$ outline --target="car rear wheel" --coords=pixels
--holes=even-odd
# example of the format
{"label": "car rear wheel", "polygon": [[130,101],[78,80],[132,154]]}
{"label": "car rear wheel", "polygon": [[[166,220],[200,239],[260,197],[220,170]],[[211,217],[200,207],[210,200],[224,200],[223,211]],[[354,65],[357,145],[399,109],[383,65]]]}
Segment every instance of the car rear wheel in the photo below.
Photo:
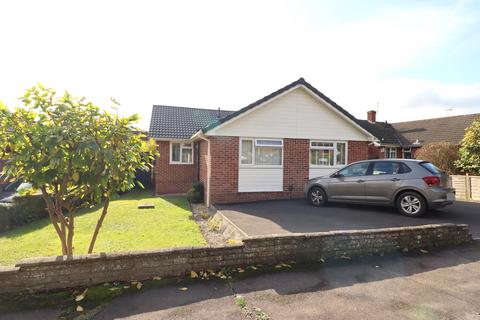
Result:
{"label": "car rear wheel", "polygon": [[421,216],[425,214],[427,210],[427,206],[425,201],[423,197],[419,194],[415,192],[405,192],[398,197],[396,205],[399,212],[404,215],[412,217],[417,217]]}
{"label": "car rear wheel", "polygon": [[325,192],[322,188],[318,187],[312,187],[309,192],[308,194],[308,198],[311,204],[318,207],[326,205],[327,201],[327,197]]}

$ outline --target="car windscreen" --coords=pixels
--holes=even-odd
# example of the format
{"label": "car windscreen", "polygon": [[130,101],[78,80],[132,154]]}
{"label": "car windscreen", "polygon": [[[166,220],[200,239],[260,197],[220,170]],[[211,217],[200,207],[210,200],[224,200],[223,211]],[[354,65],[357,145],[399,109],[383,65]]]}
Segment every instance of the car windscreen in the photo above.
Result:
{"label": "car windscreen", "polygon": [[419,164],[433,174],[439,175],[443,174],[443,171],[441,170],[433,164],[429,162],[422,162]]}

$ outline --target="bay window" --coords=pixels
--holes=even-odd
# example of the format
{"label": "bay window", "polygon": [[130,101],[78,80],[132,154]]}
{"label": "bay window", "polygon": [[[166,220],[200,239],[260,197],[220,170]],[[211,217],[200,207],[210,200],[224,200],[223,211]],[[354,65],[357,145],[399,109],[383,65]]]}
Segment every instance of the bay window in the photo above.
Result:
{"label": "bay window", "polygon": [[171,142],[170,145],[170,163],[175,164],[193,164],[193,144],[191,143],[175,142]]}
{"label": "bay window", "polygon": [[337,166],[346,165],[347,163],[346,159],[347,159],[347,142],[334,142],[314,141],[310,141],[310,166]]}
{"label": "bay window", "polygon": [[277,139],[252,139],[242,138],[240,145],[240,165],[261,166],[282,166],[283,161],[283,140]]}

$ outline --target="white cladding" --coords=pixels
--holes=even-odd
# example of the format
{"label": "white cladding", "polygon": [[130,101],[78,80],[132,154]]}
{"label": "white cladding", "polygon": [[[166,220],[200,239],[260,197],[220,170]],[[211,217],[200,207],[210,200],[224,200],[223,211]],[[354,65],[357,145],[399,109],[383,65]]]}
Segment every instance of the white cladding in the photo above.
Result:
{"label": "white cladding", "polygon": [[348,119],[341,115],[324,101],[314,96],[309,90],[302,87],[298,87],[273,100],[268,102],[264,105],[253,109],[240,116],[236,119],[208,132],[209,135],[252,137],[285,138],[296,138],[330,140],[350,140],[365,141],[369,140],[368,134],[364,132]]}
{"label": "white cladding", "polygon": [[252,168],[245,168],[239,167],[238,188],[238,192],[262,192],[283,191],[283,168],[262,168],[258,167]]}

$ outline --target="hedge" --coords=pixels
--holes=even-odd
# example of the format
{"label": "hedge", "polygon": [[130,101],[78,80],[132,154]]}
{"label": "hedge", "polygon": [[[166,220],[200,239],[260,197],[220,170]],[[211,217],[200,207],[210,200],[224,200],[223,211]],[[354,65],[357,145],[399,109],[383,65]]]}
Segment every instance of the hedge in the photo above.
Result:
{"label": "hedge", "polygon": [[48,217],[48,214],[45,203],[41,195],[28,195],[14,198],[14,202],[10,204],[0,204],[0,232],[10,229],[14,227],[23,225],[42,218]]}

